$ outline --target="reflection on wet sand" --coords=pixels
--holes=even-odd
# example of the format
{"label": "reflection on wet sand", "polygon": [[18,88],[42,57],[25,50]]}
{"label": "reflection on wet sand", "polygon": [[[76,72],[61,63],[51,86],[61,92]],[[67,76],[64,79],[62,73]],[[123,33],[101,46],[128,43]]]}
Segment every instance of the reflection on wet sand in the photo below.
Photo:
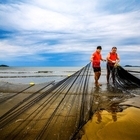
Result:
{"label": "reflection on wet sand", "polygon": [[[139,118],[140,114],[140,110],[138,105],[137,108],[129,106],[130,101],[128,100],[129,102],[127,107],[126,103],[128,102],[124,102],[125,100],[133,97],[135,95],[131,94],[124,94],[121,90],[113,88],[112,86],[103,84],[104,85],[100,88],[101,87],[95,87],[94,90],[94,102],[93,104],[95,112],[91,120],[89,120],[87,124],[85,124],[81,131],[83,135],[82,135],[80,139],[83,140],[139,140],[140,138],[140,120]],[[135,97],[131,102],[132,105],[132,102],[136,101]],[[137,104],[139,104],[138,101]]]}
{"label": "reflection on wet sand", "polygon": [[97,118],[96,124],[97,123],[98,124],[102,122],[102,116],[101,115],[102,111],[100,110],[101,111],[96,111],[95,115]]}
{"label": "reflection on wet sand", "polygon": [[84,134],[81,139],[82,140],[139,140],[140,136],[140,118],[139,120],[140,113],[140,109],[132,107],[126,109],[122,112],[109,112],[105,110],[99,111],[97,111],[93,117],[83,128]]}
{"label": "reflection on wet sand", "polygon": [[[102,114],[103,110],[99,110],[95,112],[95,117],[97,117],[97,119],[96,123],[98,124],[102,122]],[[116,110],[113,110],[109,112],[110,111],[108,111],[112,117],[112,119],[114,122],[117,121],[117,114]]]}

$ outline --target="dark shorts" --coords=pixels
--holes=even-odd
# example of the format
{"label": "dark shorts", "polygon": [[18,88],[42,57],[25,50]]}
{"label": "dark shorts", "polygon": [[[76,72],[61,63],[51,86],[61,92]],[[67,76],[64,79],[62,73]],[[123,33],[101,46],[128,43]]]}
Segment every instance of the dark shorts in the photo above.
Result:
{"label": "dark shorts", "polygon": [[94,72],[101,72],[101,67],[93,67]]}
{"label": "dark shorts", "polygon": [[109,72],[113,70],[114,66],[113,65],[109,65],[107,62],[107,71]]}

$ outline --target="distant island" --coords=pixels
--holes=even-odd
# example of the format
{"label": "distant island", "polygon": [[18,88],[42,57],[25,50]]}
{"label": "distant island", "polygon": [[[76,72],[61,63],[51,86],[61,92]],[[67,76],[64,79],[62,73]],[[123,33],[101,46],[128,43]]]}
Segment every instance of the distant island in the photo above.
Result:
{"label": "distant island", "polygon": [[140,67],[140,66],[136,66],[128,65],[123,66],[126,67]]}
{"label": "distant island", "polygon": [[0,64],[0,67],[10,67],[7,65],[2,64],[1,66]]}

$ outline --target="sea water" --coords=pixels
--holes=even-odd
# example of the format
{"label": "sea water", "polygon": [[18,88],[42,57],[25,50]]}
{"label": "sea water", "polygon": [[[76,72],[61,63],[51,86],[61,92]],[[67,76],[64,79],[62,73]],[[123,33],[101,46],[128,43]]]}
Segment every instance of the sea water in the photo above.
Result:
{"label": "sea water", "polygon": [[[48,82],[54,80],[57,82],[73,74],[83,68],[84,67],[0,67],[0,81],[2,82],[23,83],[23,84],[32,82],[37,83],[41,83]],[[124,69],[132,71],[140,72],[140,67],[124,67]],[[106,74],[106,69],[104,66],[102,69],[102,75],[105,76]],[[131,74],[132,74],[137,77],[140,78],[140,73],[131,72]],[[106,80],[106,77],[105,79],[102,79],[103,84]]]}
{"label": "sea water", "polygon": [[41,83],[48,82],[53,80],[57,81],[56,82],[61,80],[68,76],[73,74],[77,71],[81,69],[83,67],[0,67],[0,81],[4,82],[21,83],[30,83],[28,82]]}

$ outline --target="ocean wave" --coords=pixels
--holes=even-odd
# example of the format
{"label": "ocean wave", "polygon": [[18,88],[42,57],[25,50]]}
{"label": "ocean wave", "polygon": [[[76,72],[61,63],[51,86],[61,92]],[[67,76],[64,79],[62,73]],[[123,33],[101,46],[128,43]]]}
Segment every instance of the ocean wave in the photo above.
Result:
{"label": "ocean wave", "polygon": [[0,78],[22,78],[35,77],[66,77],[66,75],[44,75],[46,76],[42,75],[33,75],[29,76],[0,76]]}
{"label": "ocean wave", "polygon": [[0,71],[1,74],[24,74],[29,73],[27,74],[36,73],[74,73],[77,71]]}

